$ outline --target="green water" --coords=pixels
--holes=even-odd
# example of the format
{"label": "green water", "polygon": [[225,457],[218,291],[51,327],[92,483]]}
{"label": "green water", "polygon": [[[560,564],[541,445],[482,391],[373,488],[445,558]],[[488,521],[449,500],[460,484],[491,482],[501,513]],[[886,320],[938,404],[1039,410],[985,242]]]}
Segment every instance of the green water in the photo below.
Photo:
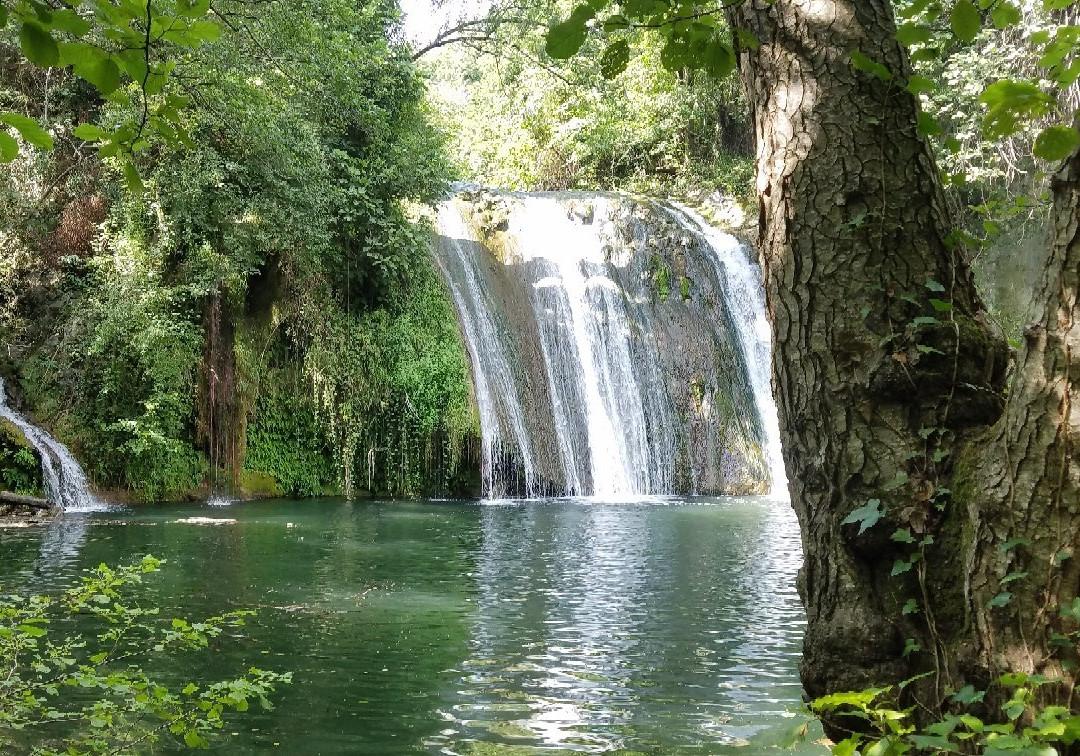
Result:
{"label": "green water", "polygon": [[[67,584],[86,566],[130,561],[148,552],[169,562],[144,588],[169,616],[196,618],[235,608],[259,608],[243,638],[220,641],[213,652],[184,657],[178,678],[218,679],[252,665],[294,673],[294,684],[280,688],[273,712],[251,712],[231,719],[233,737],[214,745],[219,752],[495,754],[628,751],[655,754],[768,753],[771,740],[791,726],[800,695],[796,669],[804,621],[794,585],[801,554],[797,524],[787,504],[751,499],[679,499],[621,504],[569,501],[506,503],[271,501],[228,506],[170,505],[70,516],[39,529],[0,531],[0,581],[6,589],[48,591]],[[176,522],[190,516],[236,519],[236,524],[199,525]]]}

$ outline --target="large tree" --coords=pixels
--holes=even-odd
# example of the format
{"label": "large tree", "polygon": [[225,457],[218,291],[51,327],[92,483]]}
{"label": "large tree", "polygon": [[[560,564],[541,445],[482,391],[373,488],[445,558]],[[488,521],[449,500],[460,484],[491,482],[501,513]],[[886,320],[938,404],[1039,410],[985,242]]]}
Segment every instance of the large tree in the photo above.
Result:
{"label": "large tree", "polygon": [[803,682],[810,696],[898,682],[924,671],[936,672],[910,693],[931,712],[965,684],[984,690],[1004,671],[1044,673],[1063,678],[1062,693],[1071,694],[1076,652],[1072,606],[1080,587],[1080,562],[1073,557],[1080,542],[1080,462],[1072,456],[1080,431],[1080,367],[1074,356],[1080,346],[1078,203],[1080,199],[1080,157],[1074,154],[1056,177],[1048,255],[1035,314],[1006,387],[1007,343],[989,319],[975,289],[960,235],[948,214],[934,158],[919,130],[917,100],[905,86],[910,70],[889,0],[749,0],[728,10],[731,25],[751,32],[757,43],[743,46],[738,59],[756,127],[759,242],[774,338],[774,379],[793,503],[802,525],[805,554],[801,585],[809,619],[802,665]]}

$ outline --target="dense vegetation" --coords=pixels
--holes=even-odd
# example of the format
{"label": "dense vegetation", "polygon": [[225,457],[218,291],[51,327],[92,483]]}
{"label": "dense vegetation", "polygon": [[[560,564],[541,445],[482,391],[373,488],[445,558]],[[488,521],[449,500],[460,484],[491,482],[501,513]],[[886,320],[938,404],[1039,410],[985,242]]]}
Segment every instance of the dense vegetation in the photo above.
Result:
{"label": "dense vegetation", "polygon": [[701,197],[718,190],[735,196],[748,194],[752,160],[752,135],[740,86],[732,76],[720,79],[687,69],[673,70],[663,64],[664,50],[656,38],[640,30],[625,35],[626,70],[613,76],[613,61],[599,45],[589,44],[573,60],[553,60],[545,51],[546,30],[570,6],[551,0],[496,3],[484,19],[452,22],[428,44],[445,45],[426,50],[419,61],[431,80],[431,98],[446,129],[452,134],[452,152],[464,177],[484,185],[526,190],[599,189]]}
{"label": "dense vegetation", "polygon": [[[405,49],[388,41],[398,17],[394,4],[298,3],[249,9],[243,2],[217,5],[205,45],[175,43],[153,51],[176,69],[157,92],[130,82],[108,98],[69,69],[32,66],[23,30],[40,26],[37,20],[12,21],[0,38],[3,71],[0,109],[34,117],[52,136],[52,152],[23,148],[0,176],[0,340],[8,345],[0,370],[19,379],[12,391],[84,459],[94,483],[149,499],[186,495],[205,488],[302,495],[342,489],[404,494],[468,486],[466,457],[476,424],[470,411],[465,357],[449,303],[427,257],[428,225],[410,214],[409,202],[429,202],[443,192],[451,172],[443,154],[443,138],[425,113],[421,83]],[[112,138],[138,117],[142,104],[189,103],[136,137]],[[75,37],[54,25],[53,35],[105,46],[109,26]],[[99,142],[97,153],[80,136]]]}

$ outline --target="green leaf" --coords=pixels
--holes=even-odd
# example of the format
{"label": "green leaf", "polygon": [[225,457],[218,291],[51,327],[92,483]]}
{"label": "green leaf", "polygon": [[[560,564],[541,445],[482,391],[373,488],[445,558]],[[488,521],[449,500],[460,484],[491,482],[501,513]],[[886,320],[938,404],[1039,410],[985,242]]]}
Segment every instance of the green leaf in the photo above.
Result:
{"label": "green leaf", "polygon": [[902,656],[905,658],[911,654],[921,650],[921,646],[915,639],[909,638],[906,641]]}
{"label": "green leaf", "polygon": [[902,614],[907,615],[919,612],[918,611],[918,604],[916,600],[910,597],[906,602],[902,609]]}
{"label": "green leaf", "polygon": [[994,25],[997,29],[1002,30],[1019,23],[1022,17],[1020,11],[1013,3],[1008,0],[1001,0],[994,8],[991,13],[991,19]]}
{"label": "green leaf", "polygon": [[116,90],[120,85],[120,70],[116,63],[110,58],[105,58],[88,64],[75,66],[75,73],[93,85],[103,96],[107,96]]}
{"label": "green leaf", "polygon": [[930,114],[921,110],[917,116],[917,130],[920,135],[927,136],[934,136],[942,133],[943,129],[934,117]]}
{"label": "green leaf", "polygon": [[910,77],[906,88],[912,94],[918,94],[922,92],[933,91],[939,86],[932,80],[923,76],[913,74]]}
{"label": "green leaf", "polygon": [[880,508],[881,503],[879,499],[871,499],[862,507],[858,508],[852,512],[843,520],[841,524],[849,524],[860,523],[858,535],[862,535],[866,530],[876,524],[887,511]]}
{"label": "green leaf", "polygon": [[1027,539],[1021,538],[1011,538],[998,547],[999,552],[1004,553],[1018,546],[1027,546],[1031,544]]}
{"label": "green leaf", "polygon": [[209,12],[210,4],[210,0],[176,0],[175,5],[178,15],[190,18],[197,18],[205,15]]}
{"label": "green leaf", "polygon": [[75,137],[88,141],[100,141],[108,137],[108,133],[96,125],[87,123],[83,123],[76,127],[72,132]]}
{"label": "green leaf", "polygon": [[661,51],[660,58],[661,63],[664,68],[670,71],[677,71],[685,67],[689,61],[690,57],[690,46],[681,38],[672,37],[667,42]]}
{"label": "green leaf", "polygon": [[[123,170],[126,189],[135,194],[141,194],[145,189],[142,179],[138,171],[131,159],[123,161]],[[177,620],[173,620],[174,627],[178,627],[176,624]],[[180,626],[186,628],[186,622]]]}
{"label": "green leaf", "polygon": [[623,14],[616,14],[604,19],[602,26],[604,33],[608,34],[612,32],[626,29],[631,26],[631,22]]}
{"label": "green leaf", "polygon": [[59,49],[57,43],[47,31],[35,22],[27,21],[22,24],[19,35],[20,45],[27,59],[32,63],[40,67],[49,67],[57,65],[59,61]]}
{"label": "green leaf", "polygon": [[929,301],[934,310],[940,312],[949,312],[953,310],[953,304],[949,302],[935,298],[931,298]]}
{"label": "green leaf", "polygon": [[1011,601],[1011,593],[1007,592],[1001,592],[989,600],[986,605],[987,608],[994,608],[1006,606]]}
{"label": "green leaf", "polygon": [[912,569],[915,560],[904,560],[896,559],[893,565],[890,574],[891,577],[906,573]]}
{"label": "green leaf", "polygon": [[979,100],[989,108],[983,120],[983,129],[989,137],[999,137],[1009,135],[1015,131],[1021,118],[1028,119],[1043,116],[1054,106],[1054,100],[1037,86],[1029,82],[1015,81],[1005,79],[993,83],[987,87],[980,96]]}
{"label": "green leaf", "polygon": [[1059,161],[1071,155],[1080,145],[1080,135],[1075,128],[1061,125],[1046,128],[1038,135],[1034,143],[1033,152],[1035,156],[1048,161]]}
{"label": "green leaf", "polygon": [[735,66],[735,55],[731,46],[721,40],[713,39],[707,44],[704,55],[704,66],[708,73],[716,79],[721,79],[731,73]]}
{"label": "green leaf", "polygon": [[0,123],[4,123],[15,128],[26,142],[41,149],[53,149],[53,137],[43,129],[36,120],[17,113],[1,113],[0,118]]}
{"label": "green leaf", "polygon": [[1067,617],[1080,622],[1080,597],[1075,597],[1070,605],[1061,606],[1058,610],[1063,617]]}
{"label": "green leaf", "polygon": [[83,18],[72,9],[65,8],[57,11],[53,11],[51,25],[52,29],[68,33],[76,37],[81,37],[88,33],[90,29],[90,23]]}
{"label": "green leaf", "polygon": [[865,710],[881,693],[886,692],[888,688],[882,689],[871,688],[860,691],[848,691],[825,695],[814,700],[810,705],[811,709],[816,712],[829,711],[842,707],[849,707],[859,710]]}
{"label": "green leaf", "polygon": [[937,281],[932,279],[928,279],[925,283],[925,287],[931,291],[936,292],[943,292],[947,290],[944,285]]}
{"label": "green leaf", "polygon": [[624,72],[629,62],[630,54],[629,45],[626,40],[617,40],[608,46],[601,57],[600,68],[602,74],[605,79],[611,79]]}
{"label": "green leaf", "polygon": [[580,22],[572,19],[554,25],[549,29],[545,45],[545,50],[549,57],[560,60],[568,59],[578,52],[584,43],[587,35],[584,22]]}
{"label": "green leaf", "polygon": [[899,26],[896,33],[896,39],[903,44],[908,46],[929,41],[932,33],[929,27],[922,24],[912,22],[908,22]]}
{"label": "green leaf", "polygon": [[890,482],[885,485],[885,490],[894,490],[907,484],[909,477],[904,471],[898,471]]}
{"label": "green leaf", "polygon": [[981,15],[974,5],[970,0],[958,0],[951,11],[950,18],[950,25],[955,36],[963,42],[968,43],[974,40],[981,28],[982,22]]}
{"label": "green leaf", "polygon": [[891,540],[895,542],[910,544],[915,542],[915,539],[908,528],[901,528],[903,529],[898,529],[891,535]]}
{"label": "green leaf", "polygon": [[219,25],[213,21],[203,20],[192,22],[188,30],[189,34],[199,41],[215,41],[220,38],[221,30]]}
{"label": "green leaf", "polygon": [[893,78],[892,74],[886,66],[873,60],[861,52],[856,50],[851,52],[850,57],[851,65],[858,70],[871,74],[883,81],[889,81]]}
{"label": "green leaf", "polygon": [[147,77],[147,66],[142,49],[128,49],[116,54],[116,59],[120,67],[136,82],[140,83]]}
{"label": "green leaf", "polygon": [[1023,579],[1028,576],[1028,572],[1012,572],[1001,579],[1000,584],[1005,585],[1014,581]]}

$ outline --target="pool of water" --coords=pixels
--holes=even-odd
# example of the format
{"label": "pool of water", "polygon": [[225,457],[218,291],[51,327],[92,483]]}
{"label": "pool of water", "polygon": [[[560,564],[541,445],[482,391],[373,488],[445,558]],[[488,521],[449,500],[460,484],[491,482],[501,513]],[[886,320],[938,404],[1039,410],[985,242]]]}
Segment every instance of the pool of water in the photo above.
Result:
{"label": "pool of water", "polygon": [[[213,652],[185,657],[178,678],[218,679],[252,665],[294,673],[294,682],[278,691],[273,712],[253,711],[232,718],[229,739],[214,744],[219,752],[349,753],[514,754],[586,752],[740,754],[767,752],[791,725],[800,700],[797,666],[804,619],[794,585],[801,554],[797,524],[788,504],[759,498],[673,498],[622,503],[581,500],[482,503],[430,502],[263,501],[225,506],[165,505],[76,514],[41,528],[0,531],[0,582],[5,590],[50,591],[68,584],[87,566],[134,561],[148,552],[169,562],[140,589],[169,615],[194,619],[234,608],[258,608],[242,638],[218,642]],[[232,518],[232,524],[206,525],[178,522],[189,517]],[[825,749],[808,742],[800,751],[821,754]]]}

